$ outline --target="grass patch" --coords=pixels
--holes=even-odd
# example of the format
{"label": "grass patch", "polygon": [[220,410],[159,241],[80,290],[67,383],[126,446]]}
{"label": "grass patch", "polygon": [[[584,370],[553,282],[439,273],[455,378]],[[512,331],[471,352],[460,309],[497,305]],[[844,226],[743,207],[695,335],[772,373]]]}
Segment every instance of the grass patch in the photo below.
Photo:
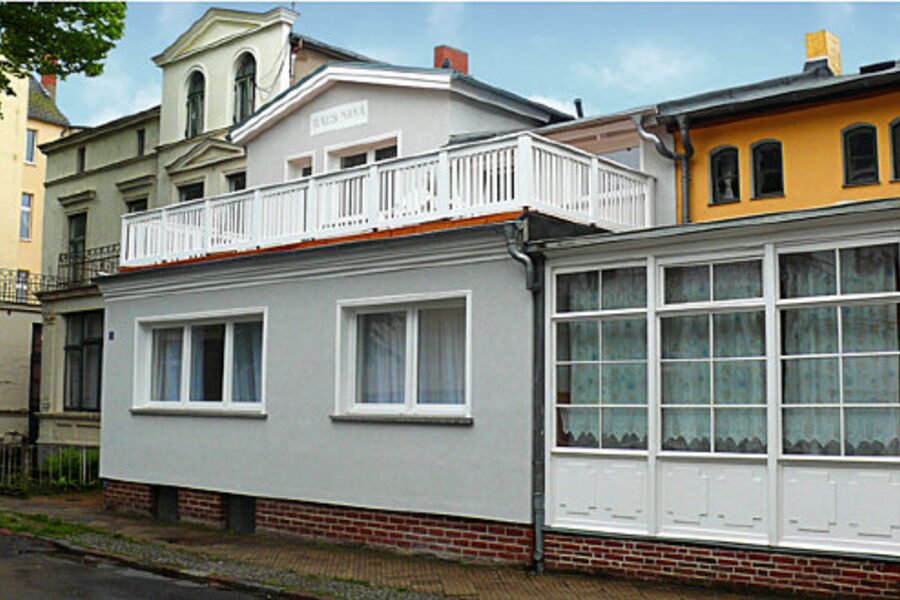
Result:
{"label": "grass patch", "polygon": [[0,528],[4,528],[17,533],[29,533],[38,537],[43,537],[59,539],[64,539],[88,533],[101,534],[108,534],[108,532],[79,524],[67,522],[61,519],[41,514],[26,514],[6,512],[0,512]]}

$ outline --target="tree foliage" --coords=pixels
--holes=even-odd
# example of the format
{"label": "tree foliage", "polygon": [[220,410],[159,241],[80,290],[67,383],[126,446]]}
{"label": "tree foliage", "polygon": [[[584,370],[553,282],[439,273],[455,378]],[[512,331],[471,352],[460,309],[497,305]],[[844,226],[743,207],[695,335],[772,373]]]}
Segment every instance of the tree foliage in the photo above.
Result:
{"label": "tree foliage", "polygon": [[90,77],[101,75],[107,55],[124,33],[125,2],[89,2],[67,3],[43,2],[0,2],[0,95],[13,93],[10,79],[26,76],[30,73],[53,74],[63,78],[72,73],[82,73]]}

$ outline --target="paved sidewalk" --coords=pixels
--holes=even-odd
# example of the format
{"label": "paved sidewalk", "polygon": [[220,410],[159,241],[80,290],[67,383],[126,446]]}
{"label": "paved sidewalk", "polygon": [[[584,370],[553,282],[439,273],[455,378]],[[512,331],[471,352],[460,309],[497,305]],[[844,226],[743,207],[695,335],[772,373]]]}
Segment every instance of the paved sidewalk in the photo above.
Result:
{"label": "paved sidewalk", "polygon": [[[49,516],[116,535],[81,534],[68,540],[85,549],[154,564],[176,564],[183,572],[193,568],[185,556],[204,561],[208,573],[252,583],[303,590],[303,581],[321,582],[315,595],[350,598],[450,597],[472,599],[558,599],[581,598],[668,600],[728,599],[735,600],[760,597],[671,585],[660,585],[570,574],[535,576],[517,568],[465,563],[354,547],[313,542],[285,536],[266,534],[239,535],[204,527],[182,524],[163,524],[153,520],[102,511],[100,494],[73,495],[23,499],[0,497],[0,512]],[[291,576],[307,577],[298,584]]]}

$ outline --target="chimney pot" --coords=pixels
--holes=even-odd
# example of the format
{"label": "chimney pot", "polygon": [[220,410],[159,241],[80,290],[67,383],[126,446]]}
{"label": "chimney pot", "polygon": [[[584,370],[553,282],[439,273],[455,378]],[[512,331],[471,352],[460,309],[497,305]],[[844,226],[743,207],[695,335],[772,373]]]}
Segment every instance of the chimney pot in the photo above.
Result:
{"label": "chimney pot", "polygon": [[49,92],[51,99],[56,100],[57,79],[56,75],[50,74],[41,74],[41,83],[45,89]]}
{"label": "chimney pot", "polygon": [[462,74],[468,74],[468,53],[446,45],[442,45],[434,47],[434,68],[450,68]]}
{"label": "chimney pot", "polygon": [[806,58],[805,71],[820,65],[825,65],[833,76],[840,75],[842,70],[841,63],[841,54],[839,38],[825,29],[805,34]]}

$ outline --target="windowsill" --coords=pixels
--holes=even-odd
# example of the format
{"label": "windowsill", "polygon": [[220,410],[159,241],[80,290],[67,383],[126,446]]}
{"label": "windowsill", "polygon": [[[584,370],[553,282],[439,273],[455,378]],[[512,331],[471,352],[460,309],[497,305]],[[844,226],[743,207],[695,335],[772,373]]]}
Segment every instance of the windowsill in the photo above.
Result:
{"label": "windowsill", "polygon": [[131,414],[139,416],[147,415],[158,416],[178,416],[201,417],[254,419],[267,420],[267,413],[261,410],[244,410],[224,409],[210,408],[212,409],[190,408],[140,407],[134,407],[130,409]]}
{"label": "windowsill", "polygon": [[37,163],[33,161],[24,160],[23,162],[25,166],[36,167],[37,165]]}
{"label": "windowsill", "polygon": [[845,189],[872,186],[877,186],[881,184],[881,182],[876,180],[876,181],[856,183],[844,183],[842,187]]}
{"label": "windowsill", "polygon": [[443,425],[458,426],[471,426],[475,423],[471,417],[461,416],[427,415],[387,414],[334,414],[329,417],[332,422],[339,423],[371,423],[404,424]]}
{"label": "windowsill", "polygon": [[777,194],[767,194],[756,196],[750,198],[751,201],[762,200],[779,199],[783,199],[786,197],[784,193]]}
{"label": "windowsill", "polygon": [[54,413],[54,416],[63,418],[95,420],[100,421],[100,411],[91,411],[72,409],[63,409],[63,411],[58,413]]}
{"label": "windowsill", "polygon": [[708,204],[709,207],[723,206],[724,205],[738,204],[742,201],[739,199],[733,199],[731,200],[721,200],[716,202],[710,201]]}

